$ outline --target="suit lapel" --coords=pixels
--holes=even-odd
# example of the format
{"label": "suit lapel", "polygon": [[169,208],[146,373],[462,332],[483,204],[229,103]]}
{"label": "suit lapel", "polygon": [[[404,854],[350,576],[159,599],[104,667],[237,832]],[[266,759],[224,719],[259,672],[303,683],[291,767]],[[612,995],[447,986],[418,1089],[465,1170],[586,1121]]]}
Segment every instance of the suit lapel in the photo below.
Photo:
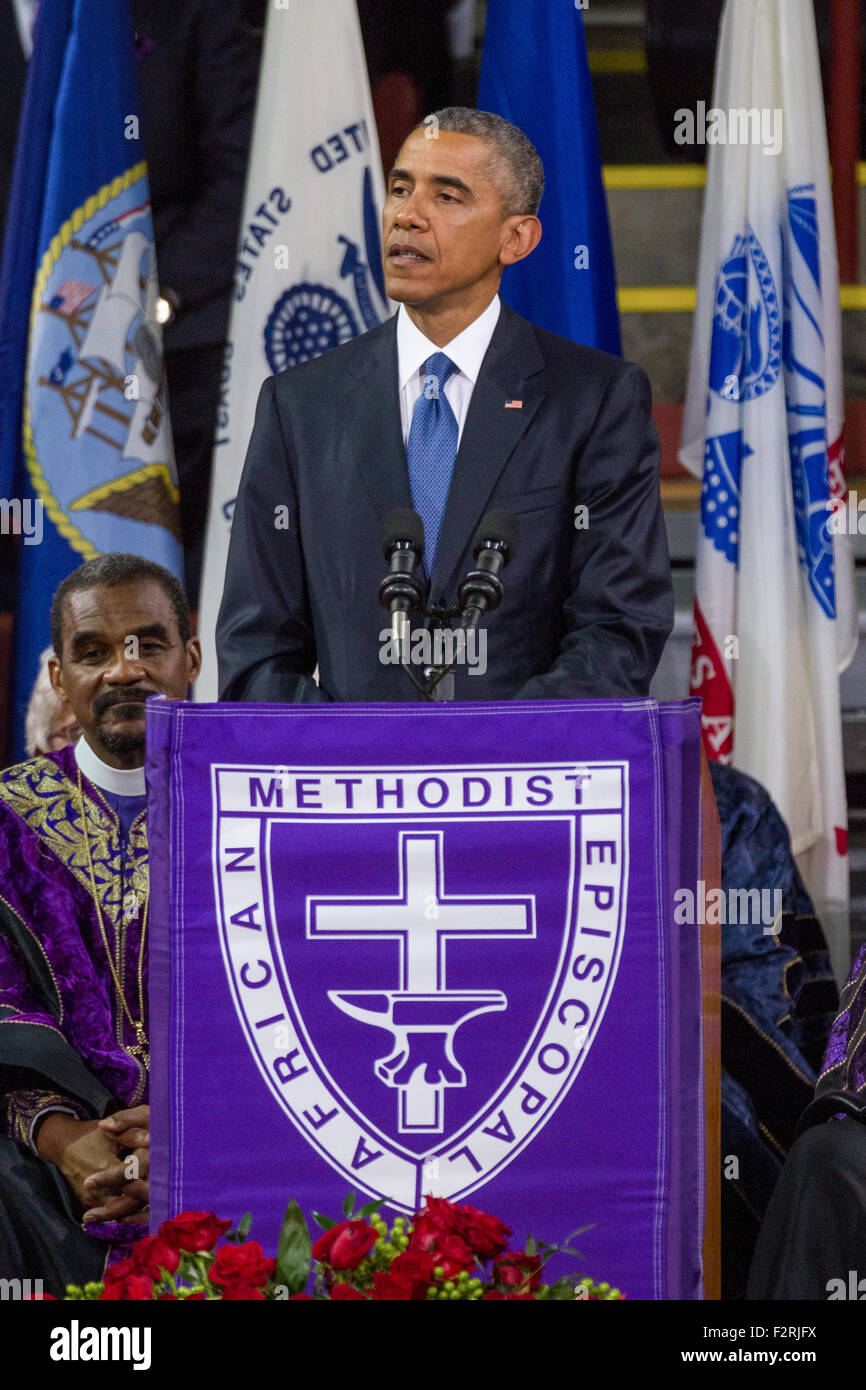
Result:
{"label": "suit lapel", "polygon": [[[456,460],[441,529],[433,587],[438,592],[445,592],[483,515],[490,495],[509,458],[544,398],[543,360],[532,325],[504,304],[475,385]],[[522,401],[520,408],[507,408],[506,401]]]}
{"label": "suit lapel", "polygon": [[340,405],[348,422],[353,452],[377,513],[382,521],[393,508],[412,506],[400,412],[396,336],[396,315],[366,336],[366,352],[356,356]]}

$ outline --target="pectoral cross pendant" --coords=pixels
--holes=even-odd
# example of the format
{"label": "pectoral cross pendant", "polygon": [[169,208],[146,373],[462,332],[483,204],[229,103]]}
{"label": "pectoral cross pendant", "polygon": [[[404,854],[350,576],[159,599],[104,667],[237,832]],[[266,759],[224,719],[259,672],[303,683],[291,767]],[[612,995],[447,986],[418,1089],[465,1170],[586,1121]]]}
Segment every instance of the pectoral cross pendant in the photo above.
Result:
{"label": "pectoral cross pendant", "polygon": [[143,1064],[145,1068],[149,1070],[149,1048],[145,1032],[143,1026],[139,1023],[134,1024],[137,1041],[135,1045],[130,1046],[127,1050],[129,1054],[139,1059]]}

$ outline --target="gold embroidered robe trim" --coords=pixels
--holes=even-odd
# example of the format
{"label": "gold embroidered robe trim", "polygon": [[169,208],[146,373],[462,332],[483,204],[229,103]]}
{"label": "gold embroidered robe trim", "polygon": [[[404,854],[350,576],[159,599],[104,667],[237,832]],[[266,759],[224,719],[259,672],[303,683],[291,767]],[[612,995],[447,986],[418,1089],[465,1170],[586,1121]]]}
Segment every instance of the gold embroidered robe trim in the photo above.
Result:
{"label": "gold embroidered robe trim", "polygon": [[[0,778],[0,797],[50,849],[92,897],[93,893],[84,834],[82,829],[78,788],[50,758],[37,757],[7,770]],[[114,810],[83,777],[84,802],[97,898],[105,921],[113,926],[116,940],[122,925],[124,893],[132,889],[142,904],[148,891],[148,851],[145,812],[140,813],[130,828],[129,845],[134,866],[124,885],[119,821]]]}

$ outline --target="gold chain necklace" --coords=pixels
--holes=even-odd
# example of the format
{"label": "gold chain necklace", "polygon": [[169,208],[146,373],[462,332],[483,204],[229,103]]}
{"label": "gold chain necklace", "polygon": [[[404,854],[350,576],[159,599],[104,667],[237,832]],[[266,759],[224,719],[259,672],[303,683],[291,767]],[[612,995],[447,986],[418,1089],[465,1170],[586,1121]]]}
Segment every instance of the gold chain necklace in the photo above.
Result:
{"label": "gold chain necklace", "polygon": [[[138,967],[139,1021],[134,1019],[126,1001],[122,984],[111,953],[104,924],[100,900],[96,886],[80,767],[77,773],[77,782],[80,810],[87,854],[90,879],[99,928],[107,960],[116,989],[119,1002],[137,1039],[137,1043],[125,1050],[142,1062],[145,1067],[149,1069],[149,1047],[144,1025],[143,980],[143,967],[149,897],[149,891],[144,897],[144,903]],[[121,913],[124,909],[125,894],[121,883]]]}

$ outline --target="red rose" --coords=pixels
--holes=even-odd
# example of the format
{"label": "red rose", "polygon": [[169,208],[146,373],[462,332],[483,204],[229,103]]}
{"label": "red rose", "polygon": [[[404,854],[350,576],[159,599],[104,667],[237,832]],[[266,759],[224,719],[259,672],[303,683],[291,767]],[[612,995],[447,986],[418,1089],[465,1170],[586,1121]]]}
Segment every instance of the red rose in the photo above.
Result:
{"label": "red rose", "polygon": [[131,1252],[130,1259],[136,1272],[149,1275],[153,1278],[160,1278],[160,1270],[164,1269],[170,1275],[176,1272],[179,1262],[178,1250],[170,1244],[160,1234],[143,1238],[134,1245]]}
{"label": "red rose", "polygon": [[212,1213],[191,1211],[182,1213],[160,1226],[159,1233],[163,1240],[176,1249],[194,1253],[196,1252],[213,1250],[218,1240],[232,1225],[231,1221],[221,1221]]}
{"label": "red rose", "polygon": [[265,1294],[251,1283],[243,1282],[238,1282],[225,1286],[222,1296],[223,1301],[265,1301]]}
{"label": "red rose", "polygon": [[298,1293],[290,1297],[289,1301],[313,1301],[310,1295],[303,1293]]}
{"label": "red rose", "polygon": [[253,1286],[263,1286],[274,1272],[276,1263],[274,1259],[264,1257],[261,1245],[257,1242],[248,1242],[241,1246],[225,1245],[220,1248],[208,1272],[211,1282],[227,1286],[238,1284],[247,1284]]}
{"label": "red rose", "polygon": [[436,1262],[432,1256],[427,1252],[408,1249],[395,1258],[391,1265],[391,1272],[411,1281],[413,1286],[412,1298],[416,1300],[425,1298],[427,1289],[433,1280],[433,1270]]}
{"label": "red rose", "polygon": [[541,1284],[544,1266],[542,1260],[536,1255],[530,1256],[524,1251],[510,1251],[506,1254],[498,1257],[494,1264],[494,1279],[502,1285],[522,1293],[537,1291]]}
{"label": "red rose", "polygon": [[464,1269],[470,1272],[474,1267],[474,1260],[471,1249],[460,1236],[455,1234],[444,1234],[438,1225],[439,1213],[423,1211],[415,1220],[409,1250],[415,1253],[425,1253],[430,1255],[434,1266],[442,1266],[445,1279],[450,1279]]}
{"label": "red rose", "polygon": [[109,1266],[104,1273],[103,1280],[106,1286],[112,1283],[122,1282],[130,1275],[137,1272],[136,1267],[131,1257],[126,1257]]}
{"label": "red rose", "polygon": [[376,1272],[373,1277],[373,1301],[409,1301],[413,1299],[413,1281],[405,1276],[388,1272]]}
{"label": "red rose", "polygon": [[24,1301],[58,1301],[55,1296],[48,1293],[30,1293]]}
{"label": "red rose", "polygon": [[344,1282],[335,1283],[331,1288],[330,1293],[331,1301],[368,1301],[368,1296],[359,1290]]}
{"label": "red rose", "polygon": [[435,1265],[443,1267],[445,1279],[450,1279],[463,1270],[472,1271],[475,1267],[475,1262],[470,1248],[462,1238],[455,1235],[442,1237],[433,1253],[435,1260]]}
{"label": "red rose", "polygon": [[462,1218],[462,1228],[460,1232],[476,1256],[483,1260],[490,1259],[506,1250],[508,1237],[512,1234],[512,1230],[496,1217],[480,1211],[469,1205],[464,1205],[459,1208]]}
{"label": "red rose", "polygon": [[315,1261],[327,1264],[333,1269],[340,1271],[356,1269],[376,1242],[378,1234],[368,1223],[362,1220],[342,1222],[329,1229],[316,1241],[312,1248],[312,1256]]}
{"label": "red rose", "polygon": [[103,1292],[100,1296],[100,1301],[150,1301],[153,1297],[153,1281],[149,1276],[138,1273],[129,1273],[125,1279],[117,1280],[106,1284]]}
{"label": "red rose", "polygon": [[443,1199],[428,1195],[425,1200],[425,1206],[421,1215],[430,1228],[437,1230],[443,1234],[462,1234],[463,1223],[461,1208]]}

